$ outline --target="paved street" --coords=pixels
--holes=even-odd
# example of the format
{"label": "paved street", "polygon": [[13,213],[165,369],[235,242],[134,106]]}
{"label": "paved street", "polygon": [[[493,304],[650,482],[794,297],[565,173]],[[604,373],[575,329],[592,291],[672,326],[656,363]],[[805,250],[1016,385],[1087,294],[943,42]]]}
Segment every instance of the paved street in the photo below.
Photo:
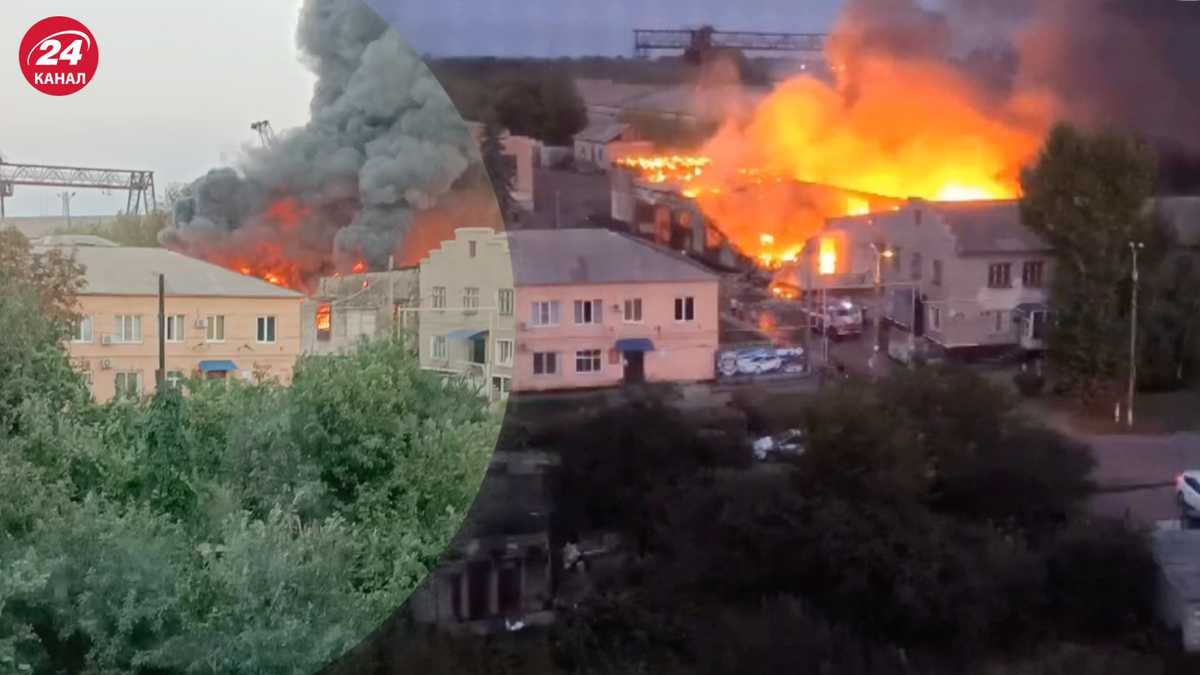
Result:
{"label": "paved street", "polygon": [[1128,435],[1076,436],[1081,440],[1091,444],[1098,463],[1094,476],[1102,492],[1093,499],[1093,509],[1100,514],[1121,517],[1128,511],[1133,520],[1145,525],[1151,525],[1156,521],[1177,518],[1172,484],[1175,476],[1182,471],[1200,468],[1200,433],[1189,432],[1166,435]]}

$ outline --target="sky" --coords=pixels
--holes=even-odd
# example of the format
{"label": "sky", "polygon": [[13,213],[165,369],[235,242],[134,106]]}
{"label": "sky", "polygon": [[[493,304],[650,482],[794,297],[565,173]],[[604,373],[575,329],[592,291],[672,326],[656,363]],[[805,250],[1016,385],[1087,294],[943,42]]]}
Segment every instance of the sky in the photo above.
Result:
{"label": "sky", "polygon": [[[313,78],[300,62],[293,38],[301,0],[3,0],[0,4],[0,54],[11,54],[0,70],[0,154],[9,162],[153,170],[160,198],[170,184],[190,182],[208,170],[233,163],[244,144],[258,142],[249,123],[266,118],[277,131],[306,123]],[[366,0],[420,53],[439,55],[556,56],[594,54],[631,56],[633,28],[673,28],[711,24],[721,29],[810,32],[829,30],[839,0],[607,0]],[[26,83],[13,56],[24,32],[38,20],[57,13],[81,20],[96,37],[101,59],[95,79],[79,93],[65,97],[44,96]],[[17,186],[5,209],[12,216],[62,215],[61,189]],[[70,203],[72,215],[109,215],[125,208],[125,194],[80,189]]]}

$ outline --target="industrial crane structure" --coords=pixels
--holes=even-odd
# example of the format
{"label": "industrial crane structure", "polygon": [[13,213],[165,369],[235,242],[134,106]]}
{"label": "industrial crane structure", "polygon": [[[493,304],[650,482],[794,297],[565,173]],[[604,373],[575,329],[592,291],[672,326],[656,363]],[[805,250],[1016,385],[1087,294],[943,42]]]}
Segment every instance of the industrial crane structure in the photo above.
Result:
{"label": "industrial crane structure", "polygon": [[75,166],[20,164],[8,162],[0,157],[0,219],[5,217],[5,198],[12,197],[16,185],[51,187],[99,189],[107,191],[122,190],[128,193],[126,213],[135,214],[143,211],[148,214],[157,208],[153,171],[79,167]]}
{"label": "industrial crane structure", "polygon": [[708,25],[694,29],[634,29],[634,49],[636,57],[648,57],[652,51],[673,51],[682,50],[690,61],[703,61],[711,52],[725,50],[740,50],[744,52],[784,52],[820,54],[824,51],[827,34],[819,33],[754,32],[750,31],[719,31]]}
{"label": "industrial crane structure", "polygon": [[250,128],[258,133],[260,142],[264,148],[272,145],[275,140],[275,135],[270,123],[268,120],[262,120],[251,123]]}

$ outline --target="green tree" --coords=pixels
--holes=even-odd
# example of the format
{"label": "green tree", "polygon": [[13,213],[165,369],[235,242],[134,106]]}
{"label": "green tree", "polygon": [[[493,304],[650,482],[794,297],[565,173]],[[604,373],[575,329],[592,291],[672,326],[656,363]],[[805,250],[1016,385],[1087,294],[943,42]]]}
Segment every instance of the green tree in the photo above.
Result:
{"label": "green tree", "polygon": [[586,109],[567,71],[557,68],[543,68],[531,75],[510,76],[498,84],[492,107],[499,122],[514,134],[533,137],[549,145],[570,145],[574,135],[587,125]]}
{"label": "green tree", "polygon": [[76,295],[84,286],[83,269],[60,249],[52,248],[42,251],[35,251],[27,238],[14,228],[0,229],[0,284],[22,286],[34,292],[41,309],[55,321],[68,322],[76,318]]}
{"label": "green tree", "polygon": [[[1155,232],[1146,208],[1154,188],[1155,158],[1146,147],[1126,137],[1110,133],[1088,134],[1065,125],[1052,130],[1036,163],[1022,174],[1021,216],[1024,224],[1043,236],[1055,251],[1056,264],[1051,292],[1055,312],[1048,343],[1050,360],[1063,386],[1076,392],[1084,402],[1110,404],[1119,394],[1120,379],[1127,371],[1130,241],[1153,243]],[[1161,251],[1149,250],[1141,257],[1145,269],[1152,269]]]}

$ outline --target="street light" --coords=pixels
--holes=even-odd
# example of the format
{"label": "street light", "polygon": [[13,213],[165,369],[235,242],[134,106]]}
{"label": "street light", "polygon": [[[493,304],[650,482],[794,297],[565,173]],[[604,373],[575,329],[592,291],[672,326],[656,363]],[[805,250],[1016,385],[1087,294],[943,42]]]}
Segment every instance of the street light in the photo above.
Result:
{"label": "street light", "polygon": [[874,369],[882,335],[881,328],[883,309],[883,290],[881,269],[883,258],[892,259],[896,253],[889,247],[881,248],[873,242],[869,245],[876,256],[875,267],[876,314],[874,318],[875,326],[875,335],[872,355],[869,359],[868,368]]}
{"label": "street light", "polygon": [[1139,282],[1138,263],[1138,251],[1144,249],[1144,243],[1130,241],[1129,246],[1132,254],[1131,287],[1130,339],[1128,397],[1127,406],[1127,425],[1132,428],[1134,420],[1134,402],[1136,378],[1137,315],[1138,311],[1137,299]]}

